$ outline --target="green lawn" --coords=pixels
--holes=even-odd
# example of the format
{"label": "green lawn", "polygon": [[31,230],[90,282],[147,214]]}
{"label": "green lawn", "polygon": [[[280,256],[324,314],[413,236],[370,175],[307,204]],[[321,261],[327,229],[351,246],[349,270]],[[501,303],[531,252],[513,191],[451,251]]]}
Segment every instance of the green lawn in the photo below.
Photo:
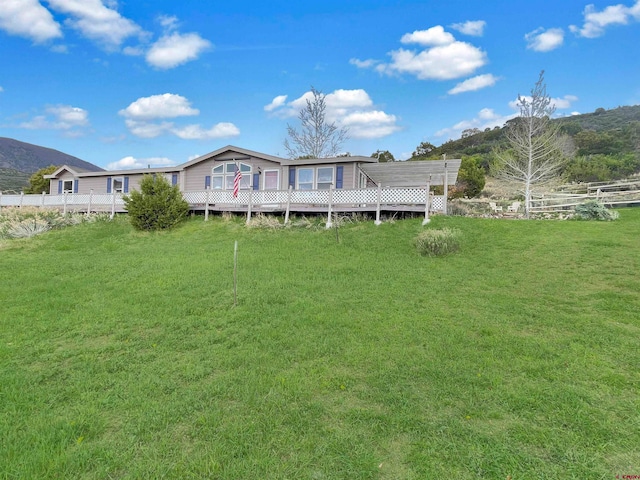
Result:
{"label": "green lawn", "polygon": [[[462,231],[462,252],[442,258],[420,257],[411,241],[423,227],[418,219],[382,224],[354,223],[335,230],[291,229],[274,231],[245,228],[242,220],[190,220],[174,231],[152,234],[134,232],[125,219],[70,227],[27,240],[0,241],[0,479],[113,479],[117,478],[236,479],[610,479],[640,473],[640,210],[623,209],[617,222],[533,221],[434,217],[428,228],[451,226]],[[238,307],[233,306],[233,241],[239,241]]]}

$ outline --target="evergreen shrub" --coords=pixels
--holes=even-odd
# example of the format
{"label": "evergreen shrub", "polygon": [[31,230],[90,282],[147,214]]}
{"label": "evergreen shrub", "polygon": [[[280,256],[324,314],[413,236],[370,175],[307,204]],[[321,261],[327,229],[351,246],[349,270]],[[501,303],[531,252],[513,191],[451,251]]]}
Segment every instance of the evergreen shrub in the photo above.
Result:
{"label": "evergreen shrub", "polygon": [[123,197],[125,207],[129,214],[130,221],[133,227],[139,230],[157,230],[170,229],[182,221],[187,216],[189,207],[187,202],[183,198],[178,186],[171,186],[163,175],[143,175],[140,185],[140,191],[136,190]]}

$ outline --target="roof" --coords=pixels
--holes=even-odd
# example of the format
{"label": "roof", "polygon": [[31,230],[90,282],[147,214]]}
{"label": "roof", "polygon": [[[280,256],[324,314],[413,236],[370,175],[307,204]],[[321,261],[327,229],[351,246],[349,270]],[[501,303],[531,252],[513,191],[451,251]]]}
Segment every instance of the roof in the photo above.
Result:
{"label": "roof", "polygon": [[378,185],[400,187],[419,186],[423,186],[429,183],[433,185],[443,185],[446,171],[448,184],[452,185],[456,183],[458,171],[461,163],[461,159],[449,159],[445,160],[407,161],[403,162],[389,162],[361,165],[360,168],[366,175]]}

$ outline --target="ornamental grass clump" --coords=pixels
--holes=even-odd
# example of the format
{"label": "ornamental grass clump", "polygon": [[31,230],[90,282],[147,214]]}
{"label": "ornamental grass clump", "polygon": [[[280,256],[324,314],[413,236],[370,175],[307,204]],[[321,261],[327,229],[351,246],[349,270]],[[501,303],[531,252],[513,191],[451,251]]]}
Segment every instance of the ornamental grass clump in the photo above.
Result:
{"label": "ornamental grass clump", "polygon": [[604,204],[596,200],[589,200],[580,205],[576,206],[575,210],[576,218],[583,220],[592,220],[609,221],[616,220],[619,216],[618,212],[607,208]]}
{"label": "ornamental grass clump", "polygon": [[441,256],[456,252],[460,249],[461,232],[457,229],[445,228],[440,229],[430,229],[420,232],[415,239],[415,244],[419,253],[424,256]]}

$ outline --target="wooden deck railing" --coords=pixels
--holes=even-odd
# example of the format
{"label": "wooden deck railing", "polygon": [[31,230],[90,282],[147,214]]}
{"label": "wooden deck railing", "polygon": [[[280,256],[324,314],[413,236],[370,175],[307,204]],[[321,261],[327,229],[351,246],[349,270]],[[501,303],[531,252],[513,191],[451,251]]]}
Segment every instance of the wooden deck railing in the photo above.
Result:
{"label": "wooden deck railing", "polygon": [[[327,190],[286,190],[264,191],[242,190],[235,198],[231,191],[211,190],[184,192],[183,196],[193,211],[203,211],[207,217],[210,211],[246,212],[249,220],[252,213],[263,212],[283,212],[288,219],[289,212],[327,213],[330,218],[331,212],[376,212],[376,222],[380,221],[381,212],[396,211],[424,212],[426,221],[430,212],[446,212],[446,201],[444,196],[429,195],[426,187],[394,188],[335,189]],[[26,207],[57,208],[63,211],[104,211],[114,213],[126,212],[122,194],[74,194],[70,193],[53,195],[45,194],[36,195],[18,194],[7,195],[0,192],[0,207]]]}

